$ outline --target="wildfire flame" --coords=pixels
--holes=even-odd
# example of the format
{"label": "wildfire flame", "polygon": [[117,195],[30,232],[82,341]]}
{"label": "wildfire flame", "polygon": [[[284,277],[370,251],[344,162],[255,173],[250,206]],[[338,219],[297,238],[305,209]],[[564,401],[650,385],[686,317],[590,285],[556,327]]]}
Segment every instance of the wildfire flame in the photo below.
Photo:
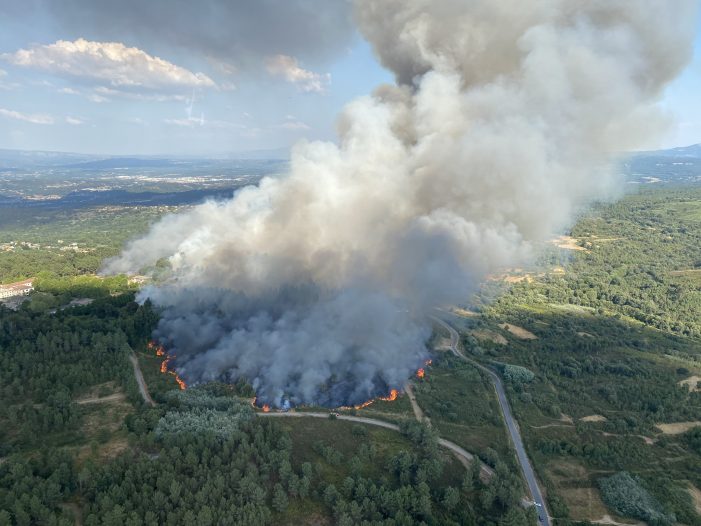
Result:
{"label": "wildfire flame", "polygon": [[153,350],[155,347],[156,356],[165,358],[160,365],[160,372],[163,374],[169,374],[173,376],[176,382],[181,390],[185,390],[187,387],[187,385],[183,379],[174,371],[169,369],[169,362],[176,357],[173,355],[167,355],[163,346],[157,345],[154,341],[149,341],[147,345],[148,349]]}
{"label": "wildfire flame", "polygon": [[266,413],[270,412],[271,407],[267,404],[264,404],[262,408],[263,412]]}
{"label": "wildfire flame", "polygon": [[375,400],[370,400],[361,404],[353,406],[354,409],[359,410],[367,407],[373,403],[374,401]]}
{"label": "wildfire flame", "polygon": [[426,371],[425,367],[427,367],[431,365],[432,364],[432,360],[431,359],[427,359],[424,363],[424,367],[418,369],[416,373],[416,377],[420,379],[423,379],[426,375]]}
{"label": "wildfire flame", "polygon": [[398,397],[399,393],[397,389],[392,389],[387,397],[380,397],[379,400],[386,401],[395,401]]}
{"label": "wildfire flame", "polygon": [[176,382],[178,383],[179,387],[181,390],[185,390],[187,387],[186,383],[174,372],[171,372],[175,377]]}

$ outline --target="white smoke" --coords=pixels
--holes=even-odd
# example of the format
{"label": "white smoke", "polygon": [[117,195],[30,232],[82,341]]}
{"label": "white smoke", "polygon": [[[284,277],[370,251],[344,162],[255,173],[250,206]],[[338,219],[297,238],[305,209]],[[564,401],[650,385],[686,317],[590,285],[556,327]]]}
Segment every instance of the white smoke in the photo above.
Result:
{"label": "white smoke", "polygon": [[165,310],[157,334],[176,354],[178,371],[190,382],[245,377],[253,382],[261,400],[278,404],[284,396],[296,403],[357,403],[391,387],[401,387],[426,356],[425,342],[430,333],[424,312],[436,305],[463,300],[485,274],[528,258],[533,246],[565,228],[575,213],[593,200],[614,196],[619,187],[608,152],[630,150],[654,134],[663,120],[654,105],[663,89],[689,59],[697,6],[696,0],[597,0],[355,0],[356,20],[384,65],[396,73],[397,85],[379,87],[373,95],[350,102],[339,119],[339,143],[300,143],[293,151],[290,174],[241,191],[229,202],[204,204],[187,213],[162,219],[145,238],[132,242],[120,257],[106,265],[109,272],[134,271],[167,256],[174,272],[169,283],[142,292]]}

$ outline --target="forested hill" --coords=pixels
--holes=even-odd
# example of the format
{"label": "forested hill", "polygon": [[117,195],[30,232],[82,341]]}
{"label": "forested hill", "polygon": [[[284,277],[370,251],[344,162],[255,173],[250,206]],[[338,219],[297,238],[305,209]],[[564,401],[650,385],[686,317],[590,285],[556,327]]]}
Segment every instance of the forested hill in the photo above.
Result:
{"label": "forested hill", "polygon": [[701,143],[691,146],[658,151],[640,152],[635,154],[623,162],[622,167],[623,172],[628,178],[630,182],[639,183],[650,183],[701,184]]}

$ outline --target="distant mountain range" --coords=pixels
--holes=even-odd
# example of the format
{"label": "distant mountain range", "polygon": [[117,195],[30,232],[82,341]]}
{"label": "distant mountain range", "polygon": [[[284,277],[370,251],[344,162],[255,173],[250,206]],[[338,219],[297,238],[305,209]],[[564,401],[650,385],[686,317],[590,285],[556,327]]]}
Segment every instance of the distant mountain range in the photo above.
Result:
{"label": "distant mountain range", "polygon": [[635,183],[656,183],[697,184],[701,183],[701,144],[658,151],[639,152],[632,155],[622,163],[622,168],[629,181]]}
{"label": "distant mountain range", "polygon": [[[210,158],[153,156],[101,156],[61,152],[10,150],[0,149],[0,172],[18,172],[29,169],[56,168],[64,170],[107,171],[111,170],[172,168],[184,170],[201,168],[202,163],[221,166],[226,165],[228,161],[250,161],[285,160],[289,159],[289,149],[260,150],[212,156]],[[701,144],[664,150],[636,152],[625,157],[620,166],[622,171],[631,183],[701,183]]]}
{"label": "distant mountain range", "polygon": [[640,156],[669,157],[692,158],[701,158],[701,144],[696,144],[684,147],[680,147],[664,150],[644,152],[639,152],[635,155]]}
{"label": "distant mountain range", "polygon": [[75,209],[99,206],[178,206],[196,204],[208,199],[222,200],[231,198],[239,187],[221,189],[209,189],[172,192],[129,192],[122,190],[94,191],[81,191],[73,192],[58,199],[25,199],[12,196],[6,196],[0,195],[0,207],[6,206],[39,209]]}
{"label": "distant mountain range", "polygon": [[138,168],[155,168],[212,161],[220,163],[229,160],[289,160],[289,148],[274,149],[245,151],[225,154],[199,157],[193,156],[112,156],[81,154],[66,152],[38,151],[0,149],[0,171],[15,171],[19,169],[44,168],[51,167],[72,169],[99,170]]}

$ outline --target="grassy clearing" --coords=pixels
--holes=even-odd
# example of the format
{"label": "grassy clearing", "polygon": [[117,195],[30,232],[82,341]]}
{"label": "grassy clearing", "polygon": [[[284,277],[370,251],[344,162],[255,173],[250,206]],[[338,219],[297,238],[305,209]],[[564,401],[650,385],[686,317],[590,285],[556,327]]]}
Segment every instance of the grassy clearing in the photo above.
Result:
{"label": "grassy clearing", "polygon": [[574,461],[553,462],[546,471],[548,477],[558,489],[558,493],[566,503],[569,509],[571,519],[579,521],[593,521],[601,518],[609,512],[604,504],[594,483],[592,474],[581,464]]}
{"label": "grassy clearing", "polygon": [[[397,431],[340,420],[304,419],[289,418],[279,420],[279,425],[289,433],[293,442],[293,461],[297,468],[307,461],[318,466],[325,481],[338,485],[350,474],[349,461],[357,455],[362,445],[373,446],[377,453],[375,459],[363,462],[360,473],[365,477],[378,479],[385,474],[387,462],[400,451],[411,451],[415,447]],[[462,466],[448,451],[442,450],[446,464],[442,482],[459,487],[464,471]],[[337,465],[330,464],[316,451],[314,445],[320,442],[332,447],[337,451],[342,452],[342,461]]]}
{"label": "grassy clearing", "polygon": [[506,431],[502,421],[493,386],[476,368],[446,353],[437,357],[424,379],[415,381],[415,395],[419,405],[441,436],[458,444],[470,451],[484,456],[485,450],[492,448],[506,461],[511,457]]}
{"label": "grassy clearing", "polygon": [[537,340],[538,338],[535,334],[521,327],[512,324],[508,324],[500,324],[499,326],[513,335],[522,340]]}

